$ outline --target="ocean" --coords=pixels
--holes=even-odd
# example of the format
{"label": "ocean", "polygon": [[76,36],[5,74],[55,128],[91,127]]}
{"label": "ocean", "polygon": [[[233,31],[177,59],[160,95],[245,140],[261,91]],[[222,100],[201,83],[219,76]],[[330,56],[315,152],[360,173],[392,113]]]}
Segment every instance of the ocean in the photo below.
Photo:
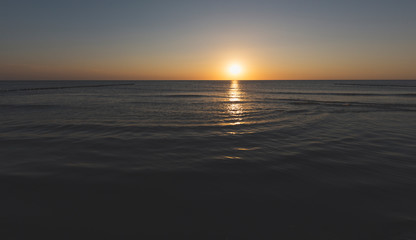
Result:
{"label": "ocean", "polygon": [[396,81],[0,81],[0,234],[3,239],[260,239],[311,239],[330,240],[389,239],[405,240],[416,239],[416,81]]}

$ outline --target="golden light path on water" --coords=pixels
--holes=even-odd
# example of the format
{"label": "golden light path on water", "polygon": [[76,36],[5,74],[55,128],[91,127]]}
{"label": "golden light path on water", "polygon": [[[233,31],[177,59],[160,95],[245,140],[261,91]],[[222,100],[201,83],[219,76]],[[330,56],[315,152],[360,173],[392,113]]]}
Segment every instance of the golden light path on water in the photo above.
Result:
{"label": "golden light path on water", "polygon": [[227,106],[227,110],[230,115],[230,118],[231,122],[227,124],[229,125],[237,125],[241,124],[243,120],[242,116],[244,112],[244,110],[241,103],[240,103],[242,95],[239,84],[238,80],[232,80],[231,83],[230,88],[228,92],[228,96],[229,102]]}

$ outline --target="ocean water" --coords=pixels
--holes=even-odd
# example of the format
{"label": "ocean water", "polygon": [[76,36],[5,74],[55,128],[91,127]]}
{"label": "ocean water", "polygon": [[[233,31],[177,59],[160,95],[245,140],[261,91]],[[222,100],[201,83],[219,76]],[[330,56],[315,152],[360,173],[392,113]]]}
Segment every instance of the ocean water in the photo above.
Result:
{"label": "ocean water", "polygon": [[416,239],[416,81],[0,81],[0,230],[5,239],[28,239],[32,238],[55,239],[332,239]]}

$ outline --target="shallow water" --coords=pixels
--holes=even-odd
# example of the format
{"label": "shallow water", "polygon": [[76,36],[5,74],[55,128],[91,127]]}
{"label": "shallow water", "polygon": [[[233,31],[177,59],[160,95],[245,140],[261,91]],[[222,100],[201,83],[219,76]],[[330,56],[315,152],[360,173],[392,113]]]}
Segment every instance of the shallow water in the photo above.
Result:
{"label": "shallow water", "polygon": [[0,178],[5,198],[1,199],[2,225],[0,231],[15,239],[37,236],[56,238],[108,238],[250,239],[416,239],[416,107],[416,81],[107,81],[1,81],[0,86]]}

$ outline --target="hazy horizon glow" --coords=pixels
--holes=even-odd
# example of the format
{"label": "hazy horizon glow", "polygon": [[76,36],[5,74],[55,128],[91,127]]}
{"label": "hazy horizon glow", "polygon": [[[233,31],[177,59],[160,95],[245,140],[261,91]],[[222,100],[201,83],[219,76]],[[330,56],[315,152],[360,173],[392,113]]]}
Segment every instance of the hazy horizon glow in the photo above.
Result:
{"label": "hazy horizon glow", "polygon": [[310,1],[303,0],[215,1],[192,1],[188,0],[170,1],[110,1],[106,0],[64,1],[41,0],[37,1],[21,0],[17,1],[5,0],[0,11],[2,37],[0,41],[0,80],[56,80],[66,79],[75,80],[151,80],[155,79],[178,80],[219,80],[233,78],[226,70],[230,63],[237,62],[244,68],[238,76],[240,80],[345,79],[416,79],[416,29],[413,25],[416,21],[416,2],[408,0],[397,1],[387,0],[373,1],[369,0],[359,1],[324,0]]}

